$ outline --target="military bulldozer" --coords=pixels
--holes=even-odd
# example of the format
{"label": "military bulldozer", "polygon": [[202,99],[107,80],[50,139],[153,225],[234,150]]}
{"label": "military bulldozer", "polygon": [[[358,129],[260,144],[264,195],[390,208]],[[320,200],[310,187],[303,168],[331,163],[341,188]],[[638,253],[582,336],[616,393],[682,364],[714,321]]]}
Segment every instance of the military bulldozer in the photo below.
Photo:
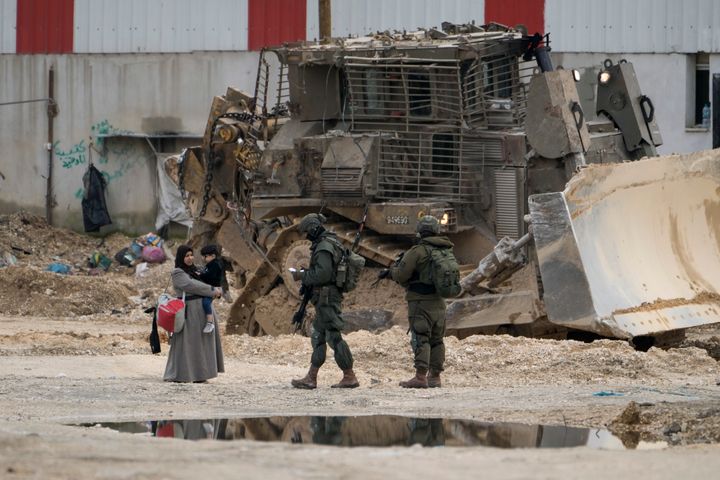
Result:
{"label": "military bulldozer", "polygon": [[226,329],[231,333],[270,334],[292,328],[258,323],[253,315],[256,302],[275,288],[284,288],[297,298],[298,286],[286,271],[307,261],[309,243],[297,234],[294,221],[305,213],[323,211],[340,240],[351,244],[361,218],[367,218],[359,249],[370,265],[387,266],[413,242],[417,219],[427,214],[436,216],[455,247],[456,256],[464,267],[463,294],[448,302],[447,332],[461,337],[478,333],[503,333],[538,336],[596,335],[654,344],[675,339],[686,327],[720,321],[720,200],[720,155],[708,152],[686,156],[656,157],[656,147],[662,143],[651,100],[642,94],[631,63],[606,61],[597,79],[596,120],[587,120],[576,91],[577,71],[552,66],[549,36],[530,35],[496,24],[480,26],[443,24],[443,28],[290,44],[261,51],[254,95],[231,89],[213,101],[203,143],[165,164],[180,188],[195,219],[194,238],[220,243],[235,263],[245,285],[231,309]]}

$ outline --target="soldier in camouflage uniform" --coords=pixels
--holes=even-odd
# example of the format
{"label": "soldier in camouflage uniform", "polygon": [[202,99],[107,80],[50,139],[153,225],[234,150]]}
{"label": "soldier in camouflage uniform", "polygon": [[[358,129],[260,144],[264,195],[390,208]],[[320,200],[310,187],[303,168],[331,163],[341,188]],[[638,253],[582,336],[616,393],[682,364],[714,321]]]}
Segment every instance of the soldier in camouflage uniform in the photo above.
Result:
{"label": "soldier in camouflage uniform", "polygon": [[304,378],[291,380],[294,388],[315,389],[317,385],[317,376],[319,368],[325,363],[327,344],[333,349],[335,361],[343,372],[343,379],[332,388],[356,388],[360,385],[353,371],[353,358],[349,347],[342,337],[341,332],[344,326],[344,321],[341,315],[342,292],[336,287],[336,268],[342,254],[340,242],[333,233],[326,231],[322,225],[326,218],[320,214],[307,214],[298,225],[298,231],[312,241],[310,266],[307,270],[301,270],[293,273],[293,278],[302,281],[303,288],[313,288],[311,300],[316,313],[312,326],[311,342],[313,349],[310,369]]}
{"label": "soldier in camouflage uniform", "polygon": [[418,243],[407,251],[389,270],[381,273],[381,277],[391,276],[393,280],[406,288],[406,299],[408,303],[408,315],[416,374],[412,379],[399,383],[403,388],[424,388],[441,386],[440,373],[444,370],[445,352],[444,342],[446,305],[444,300],[436,291],[430,276],[430,248],[452,248],[453,244],[446,236],[439,236],[439,221],[433,216],[427,215],[418,220],[417,231]]}

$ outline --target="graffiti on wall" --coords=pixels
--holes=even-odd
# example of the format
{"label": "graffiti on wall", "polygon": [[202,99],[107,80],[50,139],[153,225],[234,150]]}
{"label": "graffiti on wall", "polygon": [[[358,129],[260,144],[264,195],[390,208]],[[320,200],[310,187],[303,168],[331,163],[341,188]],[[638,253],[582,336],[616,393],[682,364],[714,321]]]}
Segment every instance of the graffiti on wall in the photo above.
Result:
{"label": "graffiti on wall", "polygon": [[[114,168],[110,170],[104,170],[99,168],[108,185],[113,182],[123,177],[135,167],[139,165],[144,165],[155,157],[152,153],[148,153],[146,149],[139,147],[136,142],[108,142],[107,134],[128,133],[117,129],[110,124],[108,120],[103,120],[92,125],[91,130],[90,143],[86,144],[84,139],[65,149],[61,148],[60,141],[56,141],[52,146],[54,154],[64,169],[73,169],[85,165],[90,162],[109,166],[109,159],[113,160],[112,164]],[[80,187],[74,194],[75,198],[80,199],[84,196],[84,188]]]}
{"label": "graffiti on wall", "polygon": [[61,148],[60,140],[55,141],[52,145],[53,153],[60,163],[63,169],[71,169],[86,164],[94,152],[99,155],[97,161],[101,164],[105,164],[109,161],[104,150],[105,140],[104,136],[98,136],[118,132],[107,120],[103,120],[91,126],[90,144],[86,145],[84,140],[74,144],[66,149]]}
{"label": "graffiti on wall", "polygon": [[94,150],[99,154],[98,163],[101,164],[108,164],[108,159],[106,145],[106,135],[111,134],[120,134],[122,132],[111,125],[107,119],[105,119],[91,126],[91,138],[94,137]]}
{"label": "graffiti on wall", "polygon": [[84,140],[81,140],[80,142],[73,145],[66,150],[60,149],[60,141],[58,140],[52,144],[53,153],[60,162],[62,167],[68,169],[85,164],[86,163],[87,147]]}

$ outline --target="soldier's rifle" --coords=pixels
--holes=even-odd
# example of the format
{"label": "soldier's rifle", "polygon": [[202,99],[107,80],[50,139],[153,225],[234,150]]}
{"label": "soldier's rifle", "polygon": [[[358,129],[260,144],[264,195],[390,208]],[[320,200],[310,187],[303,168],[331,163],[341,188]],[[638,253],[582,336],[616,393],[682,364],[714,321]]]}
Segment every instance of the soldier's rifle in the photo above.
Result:
{"label": "soldier's rifle", "polygon": [[294,331],[296,332],[301,329],[306,313],[307,305],[312,296],[313,288],[302,284],[300,288],[302,296],[302,300],[300,305],[298,309],[293,316],[292,321],[295,327]]}

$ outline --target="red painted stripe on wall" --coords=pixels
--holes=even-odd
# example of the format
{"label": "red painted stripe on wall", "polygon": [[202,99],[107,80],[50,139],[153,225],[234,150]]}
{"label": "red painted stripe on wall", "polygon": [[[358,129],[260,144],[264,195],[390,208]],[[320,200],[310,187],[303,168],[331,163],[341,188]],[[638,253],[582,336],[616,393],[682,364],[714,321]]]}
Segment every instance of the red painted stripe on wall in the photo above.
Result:
{"label": "red painted stripe on wall", "polygon": [[72,53],[73,47],[74,0],[17,0],[17,9],[16,52],[20,54],[53,53]]}
{"label": "red painted stripe on wall", "polygon": [[306,40],[306,10],[307,0],[249,0],[248,13],[248,49],[253,50],[258,50],[266,46],[276,45],[299,40]]}
{"label": "red painted stripe on wall", "polygon": [[536,31],[544,35],[544,14],[545,0],[485,0],[485,23],[495,22],[510,26],[514,26],[521,23],[527,27],[528,34],[533,35]]}

